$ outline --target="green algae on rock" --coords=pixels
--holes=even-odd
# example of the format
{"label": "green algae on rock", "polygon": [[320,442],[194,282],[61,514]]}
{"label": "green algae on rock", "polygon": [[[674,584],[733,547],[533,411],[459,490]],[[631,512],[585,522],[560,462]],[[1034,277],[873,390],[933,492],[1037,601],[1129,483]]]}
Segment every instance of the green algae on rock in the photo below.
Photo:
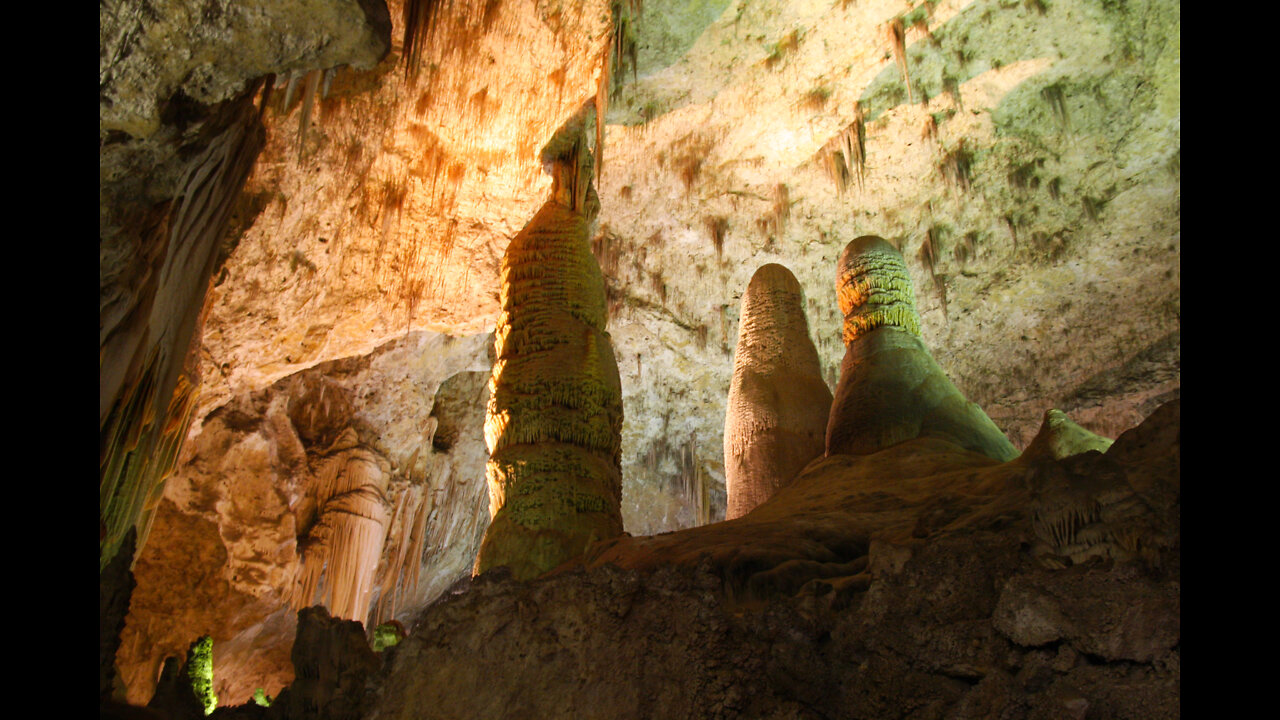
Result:
{"label": "green algae on rock", "polygon": [[912,286],[902,257],[896,248],[878,236],[863,236],[851,241],[841,256],[837,278],[837,293],[845,319],[843,335],[847,347],[826,433],[826,454],[865,455],[908,440],[934,436],[1000,461],[1013,460],[1019,453],[979,406],[967,400],[945,375],[919,337],[919,321]]}

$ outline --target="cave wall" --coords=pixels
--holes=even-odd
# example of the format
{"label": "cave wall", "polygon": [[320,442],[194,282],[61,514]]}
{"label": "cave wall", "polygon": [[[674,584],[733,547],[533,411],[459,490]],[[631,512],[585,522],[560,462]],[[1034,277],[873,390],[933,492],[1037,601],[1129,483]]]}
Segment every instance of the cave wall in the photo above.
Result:
{"label": "cave wall", "polygon": [[[639,20],[638,57],[661,57],[611,105],[606,168],[601,181],[601,256],[614,302],[611,324],[624,385],[624,517],[629,532],[648,533],[695,524],[691,503],[678,503],[679,488],[708,482],[711,498],[722,498],[721,420],[730,379],[740,293],[757,267],[775,261],[793,270],[807,295],[810,327],[832,389],[842,354],[833,267],[843,245],[861,234],[883,235],[903,251],[917,292],[924,339],[947,374],[1021,448],[1030,440],[1045,409],[1059,406],[1092,430],[1112,438],[1178,392],[1180,343],[1179,6],[1175,1],[937,2],[734,2],[707,23],[691,43],[666,28],[682,3],[646,2]],[[889,32],[893,20],[907,18],[902,53],[911,81],[910,100]]]}
{"label": "cave wall", "polygon": [[[469,573],[489,518],[483,426],[492,335],[457,337],[418,331],[381,347],[369,355],[326,363],[280,380],[262,391],[240,395],[205,418],[185,446],[177,474],[170,478],[152,530],[157,541],[140,550],[133,570],[137,584],[116,658],[130,704],[146,704],[165,657],[180,656],[194,638],[207,634],[214,638],[215,690],[223,704],[242,704],[260,687],[272,697],[292,680],[290,655],[298,608],[312,604],[298,595],[309,527],[316,523],[316,491],[335,454],[331,448],[342,431],[354,430],[361,451],[388,470],[388,536],[373,571],[375,587],[364,622],[367,628],[392,619],[408,624],[417,610]],[[416,549],[419,564],[403,560]]]}

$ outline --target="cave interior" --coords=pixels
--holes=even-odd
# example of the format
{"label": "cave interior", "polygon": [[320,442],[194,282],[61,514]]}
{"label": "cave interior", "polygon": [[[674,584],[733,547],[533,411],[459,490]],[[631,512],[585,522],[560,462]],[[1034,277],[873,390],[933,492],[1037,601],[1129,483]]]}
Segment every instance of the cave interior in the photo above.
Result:
{"label": "cave interior", "polygon": [[185,718],[1167,718],[1180,716],[1180,4],[1174,0],[103,0],[100,4],[100,717]]}

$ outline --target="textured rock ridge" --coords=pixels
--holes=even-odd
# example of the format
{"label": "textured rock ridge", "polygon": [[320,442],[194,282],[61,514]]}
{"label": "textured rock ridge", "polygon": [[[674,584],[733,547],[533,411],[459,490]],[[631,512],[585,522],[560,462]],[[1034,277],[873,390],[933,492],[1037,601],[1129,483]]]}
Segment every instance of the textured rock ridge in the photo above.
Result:
{"label": "textured rock ridge", "polygon": [[900,252],[885,240],[875,236],[863,236],[852,241],[841,255],[837,277],[837,293],[844,318],[843,333],[846,350],[826,432],[826,454],[867,454],[918,437],[936,437],[1000,461],[1012,460],[1019,453],[977,404],[969,402],[947,378],[919,337],[919,323],[911,282]]}
{"label": "textured rock ridge", "polygon": [[532,578],[581,553],[592,543],[621,534],[621,384],[606,324],[604,280],[589,245],[589,211],[595,196],[590,184],[591,161],[582,141],[552,160],[556,193],[509,244],[502,266],[502,311],[495,330],[496,361],[492,373],[485,431],[490,458],[487,468],[492,520],[477,557],[476,572],[506,565],[520,578]]}
{"label": "textured rock ridge", "polygon": [[822,379],[818,355],[809,335],[802,289],[790,270],[779,264],[766,264],[756,271],[743,295],[733,378],[728,397],[724,435],[725,479],[728,498],[726,520],[749,513],[795,476],[806,464],[823,453],[825,442],[824,436],[833,395]]}

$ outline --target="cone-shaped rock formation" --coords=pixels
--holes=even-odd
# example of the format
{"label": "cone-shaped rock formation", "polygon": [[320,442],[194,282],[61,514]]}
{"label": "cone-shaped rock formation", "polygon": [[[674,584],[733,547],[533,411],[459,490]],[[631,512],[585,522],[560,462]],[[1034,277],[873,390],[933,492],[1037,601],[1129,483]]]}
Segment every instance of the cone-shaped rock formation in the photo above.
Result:
{"label": "cone-shaped rock formation", "polygon": [[622,411],[620,378],[606,326],[606,304],[603,277],[589,246],[589,217],[595,195],[590,186],[591,163],[584,143],[578,142],[552,162],[557,191],[509,245],[502,266],[501,312],[495,331],[496,358],[491,378],[485,430],[490,459],[487,469],[492,520],[477,557],[476,572],[507,565],[518,578],[532,578],[582,553],[591,542],[622,534],[620,462]]}
{"label": "cone-shaped rock formation", "polygon": [[831,391],[823,381],[818,354],[810,338],[803,308],[804,298],[800,284],[785,266],[768,263],[757,270],[742,297],[738,340],[735,353],[734,373],[727,403],[724,443],[727,502],[726,520],[747,514],[793,478],[806,464],[823,453],[825,431],[832,401]]}
{"label": "cone-shaped rock formation", "polygon": [[900,252],[882,238],[864,235],[849,243],[840,257],[837,276],[837,294],[844,318],[843,338],[847,348],[826,431],[826,454],[866,455],[895,444],[919,437],[939,438],[1000,461],[1013,460],[1019,453],[979,406],[968,401],[942,371],[919,336],[919,323],[911,282]]}

